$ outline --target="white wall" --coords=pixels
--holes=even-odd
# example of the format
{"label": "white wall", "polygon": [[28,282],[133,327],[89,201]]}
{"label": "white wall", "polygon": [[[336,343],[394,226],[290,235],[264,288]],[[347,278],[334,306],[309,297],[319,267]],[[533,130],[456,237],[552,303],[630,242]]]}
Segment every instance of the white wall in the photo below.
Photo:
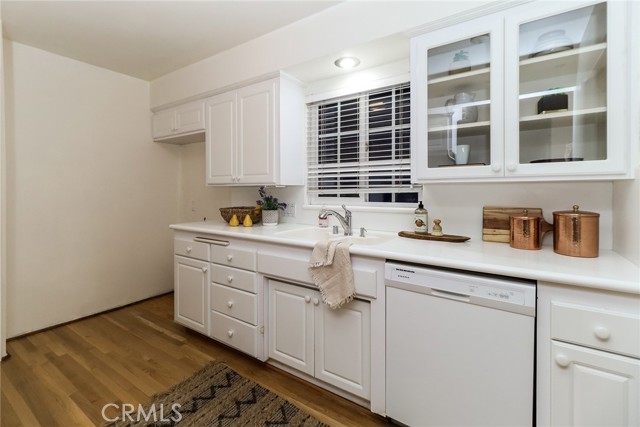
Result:
{"label": "white wall", "polygon": [[154,80],[151,85],[151,105],[155,107],[219,89],[243,81],[284,69],[348,48],[397,33],[456,14],[463,14],[494,2],[485,0],[460,1],[347,1],[249,42]]}
{"label": "white wall", "polygon": [[[5,122],[4,93],[4,72],[3,45],[0,43],[0,358],[6,357],[6,322],[5,318],[6,312],[6,238],[6,208],[5,173],[6,169],[5,162]],[[0,33],[2,30],[2,22],[0,18]]]}
{"label": "white wall", "polygon": [[231,187],[217,187],[207,186],[205,180],[206,175],[205,168],[205,142],[186,144],[180,147],[180,190],[179,213],[179,222],[186,222],[201,221],[205,218],[209,221],[223,221],[218,210],[222,207],[231,206]]}
{"label": "white wall", "polygon": [[149,83],[20,44],[5,41],[7,194],[7,332],[8,338],[169,291],[173,288],[172,235],[168,225],[178,220],[179,147],[152,142],[150,126]]}

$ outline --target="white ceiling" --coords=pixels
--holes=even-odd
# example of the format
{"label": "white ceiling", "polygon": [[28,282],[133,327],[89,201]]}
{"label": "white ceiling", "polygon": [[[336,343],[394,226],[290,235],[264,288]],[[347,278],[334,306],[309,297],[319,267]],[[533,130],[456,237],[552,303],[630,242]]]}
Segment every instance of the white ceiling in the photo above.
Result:
{"label": "white ceiling", "polygon": [[1,12],[4,37],[11,40],[145,80],[152,80],[165,74],[234,47],[335,5],[342,1],[322,1],[299,0],[277,1],[266,0],[254,1],[241,0],[161,1],[102,1],[98,0],[70,1],[56,1],[1,0]]}

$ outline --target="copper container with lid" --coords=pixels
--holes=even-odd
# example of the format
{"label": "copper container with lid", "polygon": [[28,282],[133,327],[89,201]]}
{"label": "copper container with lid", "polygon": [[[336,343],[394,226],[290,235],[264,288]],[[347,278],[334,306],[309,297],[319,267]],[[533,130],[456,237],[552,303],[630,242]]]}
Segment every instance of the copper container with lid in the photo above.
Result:
{"label": "copper container with lid", "polygon": [[522,215],[510,215],[510,245],[512,248],[529,250],[537,250],[541,249],[543,239],[546,233],[552,230],[553,226],[545,221],[542,216],[534,215],[529,215],[527,209],[523,209]]}
{"label": "copper container with lid", "polygon": [[572,210],[568,211],[559,211],[553,212],[554,222],[554,252],[564,255],[578,257],[585,257],[589,258],[598,257],[599,253],[599,218],[600,214],[594,212],[580,211],[578,205],[574,205]]}

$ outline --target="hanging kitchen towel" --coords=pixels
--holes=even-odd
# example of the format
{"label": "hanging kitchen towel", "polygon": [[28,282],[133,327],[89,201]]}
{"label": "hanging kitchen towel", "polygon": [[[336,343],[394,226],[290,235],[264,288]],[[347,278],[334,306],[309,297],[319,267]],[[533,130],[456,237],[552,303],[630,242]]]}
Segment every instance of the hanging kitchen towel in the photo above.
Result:
{"label": "hanging kitchen towel", "polygon": [[321,292],[323,301],[335,310],[353,299],[355,295],[355,287],[349,251],[350,242],[342,239],[340,240],[322,241],[317,243],[313,250],[309,264],[309,270],[314,282],[319,288]]}

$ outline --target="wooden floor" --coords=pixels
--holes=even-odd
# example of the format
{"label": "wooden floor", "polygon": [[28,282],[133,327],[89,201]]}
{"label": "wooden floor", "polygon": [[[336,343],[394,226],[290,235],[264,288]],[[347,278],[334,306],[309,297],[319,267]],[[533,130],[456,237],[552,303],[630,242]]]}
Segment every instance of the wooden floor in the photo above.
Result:
{"label": "wooden floor", "polygon": [[1,380],[0,425],[4,427],[13,426],[84,426],[103,425],[102,408],[107,403],[129,403],[135,405],[148,402],[151,396],[181,381],[212,360],[224,360],[231,368],[292,402],[331,426],[375,426],[388,425],[387,421],[363,408],[250,357],[244,355],[173,322],[173,294],[166,294],[140,303],[34,334],[8,341],[7,348],[10,355],[0,366]]}

